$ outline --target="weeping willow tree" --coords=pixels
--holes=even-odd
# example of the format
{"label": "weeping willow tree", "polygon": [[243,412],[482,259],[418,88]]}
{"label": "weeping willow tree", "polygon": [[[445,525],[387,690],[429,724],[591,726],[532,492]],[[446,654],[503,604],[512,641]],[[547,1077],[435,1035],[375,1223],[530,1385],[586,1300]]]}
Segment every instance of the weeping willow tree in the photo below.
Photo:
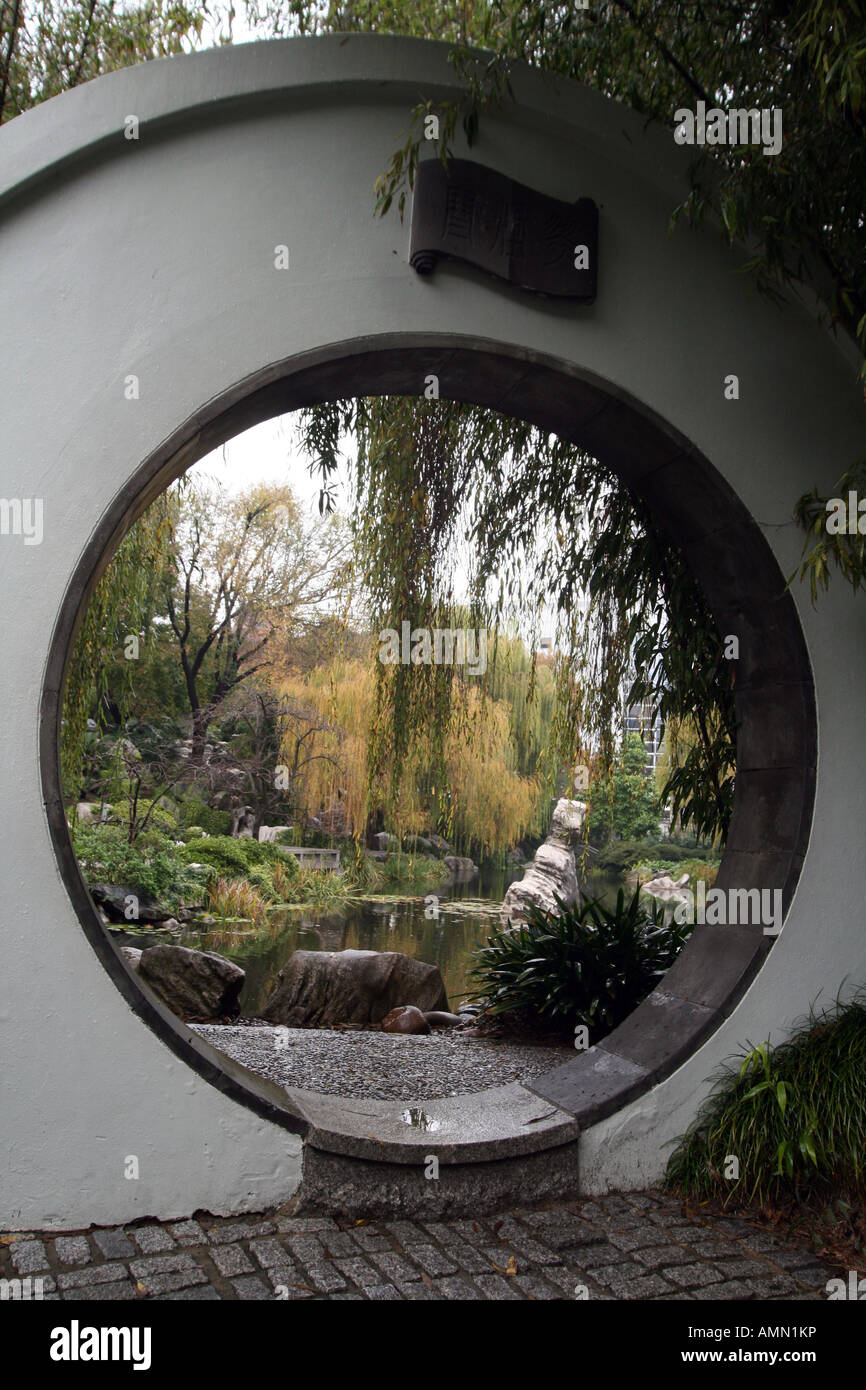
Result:
{"label": "weeping willow tree", "polygon": [[[686,723],[698,733],[674,760],[661,797],[702,836],[724,839],[730,819],[735,765],[735,723],[731,673],[709,608],[679,549],[661,529],[643,502],[606,467],[561,439],[482,408],[425,398],[377,398],[318,406],[302,415],[301,439],[323,481],[321,505],[327,508],[346,436],[355,440],[353,525],[356,561],[373,628],[477,626],[496,635],[520,619],[533,650],[544,622],[555,622],[554,705],[547,744],[539,758],[539,772],[552,789],[561,767],[591,761],[597,782],[612,771],[622,728],[623,703],[647,701],[673,731]],[[397,799],[410,747],[426,739],[438,781],[443,816],[451,802],[443,749],[451,736],[472,743],[483,723],[501,652],[494,635],[488,670],[473,701],[457,697],[470,677],[456,665],[378,665],[367,771],[372,785],[389,769],[393,796]],[[538,696],[535,662],[526,681],[526,707]],[[458,572],[464,592],[456,600]]]}
{"label": "weeping willow tree", "polygon": [[[444,798],[448,811],[438,824],[448,824],[454,844],[464,852],[477,852],[483,858],[501,856],[528,832],[538,829],[540,810],[539,781],[520,772],[511,735],[511,710],[507,700],[487,700],[483,719],[477,716],[482,692],[467,686],[454,693],[455,702],[466,701],[465,719],[476,731],[471,740],[461,736],[460,721],[454,720],[437,750],[440,786],[432,775],[435,723],[430,719],[411,741],[396,790],[388,768],[379,781],[369,779],[370,745],[378,706],[374,649],[365,656],[347,660],[338,656],[304,673],[268,674],[283,706],[304,719],[305,759],[292,797],[303,819],[333,807],[340,798],[347,832],[360,840],[371,820],[388,807],[393,827],[403,835],[424,833],[436,822]],[[298,741],[298,718],[283,720],[283,757],[290,766]]]}
{"label": "weeping willow tree", "polygon": [[153,642],[152,616],[159,606],[159,579],[169,551],[171,526],[164,497],[153,504],[131,528],[99,579],[81,619],[67,668],[62,710],[61,737],[61,771],[64,796],[77,800],[84,764],[87,721],[92,715],[104,724],[107,713],[105,706],[109,671],[113,671],[112,696],[122,718],[134,693],[137,660],[121,660],[128,637],[134,637],[141,647]]}

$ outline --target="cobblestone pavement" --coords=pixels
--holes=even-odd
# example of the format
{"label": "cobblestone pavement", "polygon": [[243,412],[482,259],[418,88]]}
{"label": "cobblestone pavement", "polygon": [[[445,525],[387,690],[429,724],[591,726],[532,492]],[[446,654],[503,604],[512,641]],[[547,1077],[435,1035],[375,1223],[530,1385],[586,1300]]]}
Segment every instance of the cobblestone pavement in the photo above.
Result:
{"label": "cobblestone pavement", "polygon": [[275,1212],[241,1219],[209,1217],[162,1223],[156,1221],[54,1236],[32,1233],[0,1237],[0,1278],[42,1279],[43,1298],[59,1300],[206,1299],[446,1300],[679,1299],[704,1300],[824,1299],[826,1281],[836,1273],[803,1248],[794,1249],[736,1217],[695,1218],[686,1214],[681,1202],[657,1191],[518,1209],[477,1220],[340,1222],[328,1218],[294,1217]]}

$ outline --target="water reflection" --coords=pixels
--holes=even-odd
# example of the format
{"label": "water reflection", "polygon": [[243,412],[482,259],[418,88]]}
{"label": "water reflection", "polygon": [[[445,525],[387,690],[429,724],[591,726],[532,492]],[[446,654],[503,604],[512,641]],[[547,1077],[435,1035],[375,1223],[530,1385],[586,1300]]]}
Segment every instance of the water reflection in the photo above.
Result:
{"label": "water reflection", "polygon": [[[170,939],[193,949],[214,951],[239,964],[247,974],[240,1002],[243,1015],[258,1015],[277,983],[277,974],[295,949],[336,951],[345,949],[396,950],[439,966],[452,1007],[465,998],[469,988],[467,976],[471,952],[485,943],[490,932],[500,927],[499,907],[509,883],[522,876],[522,869],[484,871],[477,879],[452,883],[439,890],[438,916],[425,915],[425,895],[413,897],[385,896],[359,899],[335,906],[320,907],[313,905],[275,909],[260,929],[245,923],[174,933]],[[123,933],[123,944],[145,947],[167,939],[163,933]]]}

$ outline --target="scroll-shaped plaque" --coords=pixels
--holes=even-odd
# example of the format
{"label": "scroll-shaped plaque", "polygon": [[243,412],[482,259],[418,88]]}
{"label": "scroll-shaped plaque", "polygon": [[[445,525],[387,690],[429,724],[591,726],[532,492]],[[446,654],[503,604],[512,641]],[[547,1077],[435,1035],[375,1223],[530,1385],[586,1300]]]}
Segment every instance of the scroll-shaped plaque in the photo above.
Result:
{"label": "scroll-shaped plaque", "polygon": [[439,257],[451,257],[475,266],[515,286],[540,295],[591,302],[596,298],[598,247],[598,209],[590,198],[581,198],[571,205],[540,193],[472,161],[455,159],[445,169],[437,158],[421,162],[416,173],[411,229],[410,263],[419,275],[431,275]]}

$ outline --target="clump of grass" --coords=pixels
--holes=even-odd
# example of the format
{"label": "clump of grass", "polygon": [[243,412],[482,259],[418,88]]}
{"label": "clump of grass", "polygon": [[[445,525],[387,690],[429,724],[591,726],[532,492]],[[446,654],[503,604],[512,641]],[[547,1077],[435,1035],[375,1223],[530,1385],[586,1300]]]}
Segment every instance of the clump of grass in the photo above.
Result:
{"label": "clump of grass", "polygon": [[296,889],[297,873],[295,869],[291,870],[279,863],[274,863],[271,868],[271,879],[278,902],[291,902]]}
{"label": "clump of grass", "polygon": [[226,919],[238,919],[249,920],[260,926],[265,921],[268,904],[255,887],[244,879],[234,879],[216,878],[210,882],[208,893],[208,906],[215,917]]}
{"label": "clump of grass", "polygon": [[669,1161],[665,1185],[687,1196],[721,1201],[723,1205],[771,1205],[788,1200],[809,1204],[839,1192],[852,1196],[866,1193],[866,992],[862,988],[843,1006],[838,999],[832,1009],[819,1013],[814,1009],[789,1040],[772,1049],[765,1043],[750,1048],[738,1063],[727,1064],[719,1074],[710,1097]]}
{"label": "clump of grass", "polygon": [[305,868],[301,868],[292,881],[291,894],[291,903],[326,903],[345,900],[349,895],[351,888],[346,876],[327,871]]}

